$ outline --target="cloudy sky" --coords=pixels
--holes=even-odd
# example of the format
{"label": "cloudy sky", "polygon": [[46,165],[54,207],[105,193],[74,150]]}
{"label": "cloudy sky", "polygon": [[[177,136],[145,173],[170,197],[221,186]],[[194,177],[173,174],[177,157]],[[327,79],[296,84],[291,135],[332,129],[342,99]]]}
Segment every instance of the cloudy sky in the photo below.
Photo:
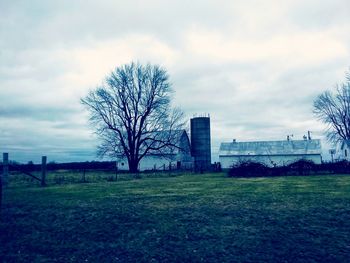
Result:
{"label": "cloudy sky", "polygon": [[240,141],[251,140],[280,140],[291,134],[298,140],[311,129],[313,138],[323,138],[324,126],[314,118],[312,111],[312,102],[318,94],[344,80],[344,73],[350,68],[350,0],[286,0],[168,1],[131,1],[102,0],[96,1],[80,0],[34,1],[0,0],[0,152],[8,151],[11,159],[23,162],[31,160],[38,162],[41,155],[47,155],[50,161],[79,161],[96,159],[95,152],[97,141],[89,124],[87,113],[79,101],[91,89],[102,82],[108,73],[116,67],[132,61],[160,64],[168,70],[175,93],[173,103],[182,108],[189,118],[196,114],[210,113],[212,129],[213,158],[217,160],[217,150],[221,141],[230,141],[234,138]]}

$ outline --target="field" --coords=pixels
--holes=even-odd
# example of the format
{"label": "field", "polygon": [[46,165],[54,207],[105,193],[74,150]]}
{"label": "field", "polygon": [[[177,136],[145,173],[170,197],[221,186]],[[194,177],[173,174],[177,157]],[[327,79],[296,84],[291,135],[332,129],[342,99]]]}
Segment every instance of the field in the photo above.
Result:
{"label": "field", "polygon": [[15,183],[4,189],[3,204],[0,225],[0,261],[9,262],[263,262],[349,262],[350,254],[350,176],[337,175],[261,178],[229,178],[222,174],[188,174],[171,177],[159,177],[113,181],[51,185],[41,188],[33,184],[25,186]]}

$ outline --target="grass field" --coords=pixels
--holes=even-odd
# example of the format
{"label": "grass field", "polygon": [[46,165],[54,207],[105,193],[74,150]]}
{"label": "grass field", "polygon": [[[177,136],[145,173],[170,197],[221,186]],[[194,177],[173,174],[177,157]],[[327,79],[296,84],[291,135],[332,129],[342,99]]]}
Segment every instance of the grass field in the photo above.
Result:
{"label": "grass field", "polygon": [[203,175],[187,175],[164,178],[149,178],[111,182],[59,185],[42,188],[34,185],[25,187],[15,184],[5,189],[0,225],[0,261],[11,262],[267,262],[350,262],[350,176],[335,175],[329,176],[257,178],[244,179],[228,178],[223,174],[205,174]]}

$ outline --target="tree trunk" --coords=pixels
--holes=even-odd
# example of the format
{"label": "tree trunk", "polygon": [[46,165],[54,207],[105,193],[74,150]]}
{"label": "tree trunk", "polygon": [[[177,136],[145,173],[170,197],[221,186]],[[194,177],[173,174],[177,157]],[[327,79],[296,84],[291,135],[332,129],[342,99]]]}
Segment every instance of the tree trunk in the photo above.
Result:
{"label": "tree trunk", "polygon": [[129,172],[132,173],[136,173],[140,172],[138,170],[138,164],[137,160],[130,160],[128,161],[129,165]]}

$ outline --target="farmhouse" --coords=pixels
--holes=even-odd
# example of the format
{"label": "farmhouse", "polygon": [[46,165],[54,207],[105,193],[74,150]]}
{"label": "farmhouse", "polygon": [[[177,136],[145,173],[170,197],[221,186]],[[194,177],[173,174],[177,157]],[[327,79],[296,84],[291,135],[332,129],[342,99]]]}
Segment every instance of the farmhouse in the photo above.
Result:
{"label": "farmhouse", "polygon": [[310,160],[317,164],[321,163],[321,144],[319,139],[305,139],[303,140],[294,140],[272,141],[263,141],[241,142],[234,141],[227,143],[221,143],[219,153],[219,158],[222,168],[228,168],[237,163],[243,161],[253,161],[263,163],[269,166],[280,166],[289,164],[300,159]]}

